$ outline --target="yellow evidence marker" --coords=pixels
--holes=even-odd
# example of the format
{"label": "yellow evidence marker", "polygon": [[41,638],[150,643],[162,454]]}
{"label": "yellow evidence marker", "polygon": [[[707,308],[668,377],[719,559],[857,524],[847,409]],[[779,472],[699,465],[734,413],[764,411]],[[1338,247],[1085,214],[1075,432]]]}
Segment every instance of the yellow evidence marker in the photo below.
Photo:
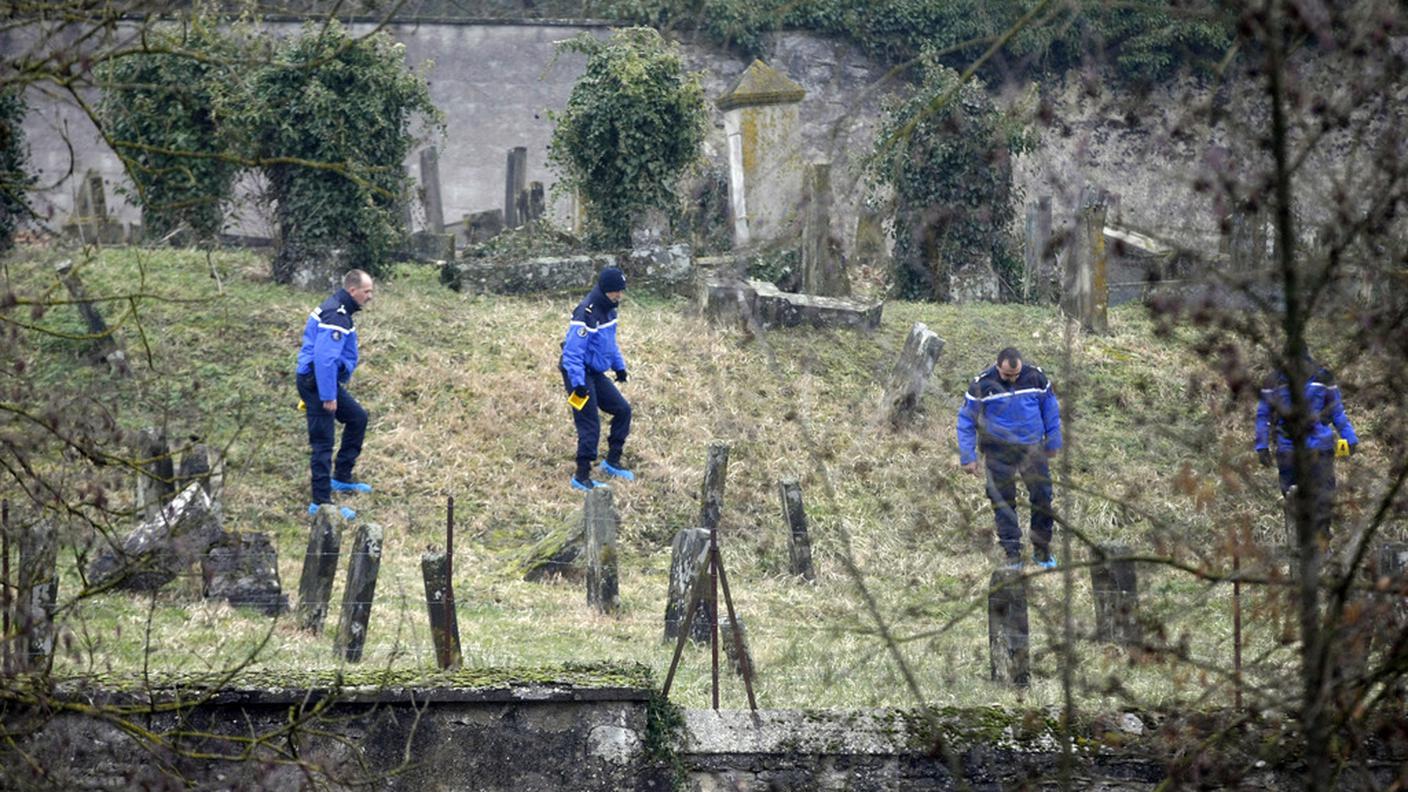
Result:
{"label": "yellow evidence marker", "polygon": [[300,411],[306,411],[306,405],[303,399],[300,399],[296,408]]}
{"label": "yellow evidence marker", "polygon": [[581,410],[585,405],[589,399],[589,395],[577,396],[575,394],[569,393],[567,400],[571,407],[576,410]]}
{"label": "yellow evidence marker", "polygon": [[1350,455],[1349,444],[1345,438],[1339,438],[1337,441],[1335,451],[1335,457],[1338,458],[1348,457]]}

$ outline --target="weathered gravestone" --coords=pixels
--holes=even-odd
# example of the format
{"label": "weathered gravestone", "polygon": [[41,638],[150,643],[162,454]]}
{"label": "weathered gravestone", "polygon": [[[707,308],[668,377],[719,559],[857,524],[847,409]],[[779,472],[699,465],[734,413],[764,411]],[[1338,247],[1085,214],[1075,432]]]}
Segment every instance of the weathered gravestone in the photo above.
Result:
{"label": "weathered gravestone", "polygon": [[542,219],[546,210],[545,190],[542,182],[538,181],[529,182],[527,206],[529,221],[536,221]]}
{"label": "weathered gravestone", "polygon": [[420,152],[419,161],[420,166],[422,199],[426,213],[426,231],[434,235],[441,235],[444,231],[444,216],[438,166],[438,154],[435,146],[430,146]]}
{"label": "weathered gravestone", "polygon": [[1029,659],[1029,637],[1026,580],[1021,571],[1003,568],[992,572],[988,600],[990,679],[1026,688],[1030,682]]}
{"label": "weathered gravestone", "polygon": [[[709,548],[709,531],[697,528],[681,530],[677,533],[672,544],[672,557],[669,587],[664,622],[663,640],[667,642],[677,638],[685,620],[689,597],[698,578],[707,574],[706,565]],[[700,643],[708,642],[710,634],[709,618],[712,590],[705,580],[690,626],[690,639]]]}
{"label": "weathered gravestone", "polygon": [[741,676],[750,675],[753,669],[751,654],[747,647],[747,632],[745,623],[740,618],[736,623],[726,617],[722,617],[719,625],[720,641],[729,665],[735,673]]}
{"label": "weathered gravestone", "polygon": [[533,545],[522,560],[517,562],[514,569],[527,582],[537,582],[556,576],[570,580],[577,580],[584,577],[583,559],[586,546],[585,514],[580,514],[554,530]]}
{"label": "weathered gravestone", "polygon": [[1139,620],[1139,606],[1136,568],[1129,547],[1122,545],[1102,545],[1097,550],[1097,554],[1090,569],[1092,589],[1096,614],[1096,640],[1127,646],[1138,646],[1142,641],[1142,632]]}
{"label": "weathered gravestone", "polygon": [[890,375],[885,391],[886,419],[894,426],[912,418],[915,414],[944,345],[944,341],[919,321],[912,326],[902,350]]}
{"label": "weathered gravestone", "polygon": [[1374,586],[1387,600],[1386,618],[1379,620],[1378,638],[1389,644],[1408,627],[1408,543],[1390,542],[1380,546],[1377,554]]}
{"label": "weathered gravestone", "polygon": [[340,540],[345,521],[334,504],[322,504],[314,516],[299,584],[299,601],[297,611],[297,622],[300,628],[316,633],[320,632],[328,610],[340,549]]}
{"label": "weathered gravestone", "polygon": [[140,472],[136,480],[136,515],[139,520],[151,520],[157,518],[174,491],[174,475],[172,458],[164,430],[148,427],[139,432],[136,450]]}
{"label": "weathered gravestone", "polygon": [[442,669],[460,668],[462,655],[450,575],[450,562],[445,550],[432,549],[422,554],[421,564],[432,638],[435,649],[437,666]]}
{"label": "weathered gravestone", "polygon": [[227,532],[207,552],[201,561],[203,584],[203,594],[206,599],[224,599],[233,606],[257,609],[269,616],[277,616],[289,610],[288,597],[282,592],[278,569],[277,551],[267,534],[262,532]]}
{"label": "weathered gravestone", "polygon": [[464,221],[466,244],[473,245],[485,242],[501,233],[505,227],[504,213],[502,209],[477,212],[466,215]]}
{"label": "weathered gravestone", "polygon": [[791,574],[802,577],[808,581],[815,581],[815,575],[812,562],[811,545],[800,485],[798,479],[785,479],[778,483],[784,520],[788,530],[789,558],[789,569]]}
{"label": "weathered gravestone", "polygon": [[148,591],[157,589],[174,579],[203,556],[222,534],[220,517],[211,499],[198,483],[191,483],[166,506],[157,517],[143,522],[123,539],[119,546],[106,548],[90,565],[87,575],[89,586]]}
{"label": "weathered gravestone", "polygon": [[55,273],[68,291],[93,343],[93,356],[96,361],[106,362],[114,374],[123,377],[130,376],[131,372],[122,347],[117,338],[107,325],[97,308],[89,299],[84,286],[70,258],[55,264]]}
{"label": "weathered gravestone", "polygon": [[1025,302],[1053,303],[1059,297],[1059,290],[1056,248],[1052,243],[1052,219],[1051,196],[1047,195],[1028,205],[1025,226],[1024,264],[1022,297]]}
{"label": "weathered gravestone", "polygon": [[602,613],[612,614],[619,610],[619,597],[617,535],[618,519],[613,506],[611,489],[607,486],[596,486],[585,497],[584,520],[585,524],[587,572],[586,577],[587,599],[589,606]]}
{"label": "weathered gravestone", "polygon": [[505,186],[505,197],[503,215],[505,228],[512,229],[523,225],[526,220],[519,212],[519,199],[526,185],[527,153],[526,147],[519,146],[508,150]]}
{"label": "weathered gravestone", "polygon": [[850,294],[850,286],[842,257],[834,247],[831,229],[832,196],[830,163],[810,163],[804,166],[802,196],[803,229],[801,250],[802,290],[805,294],[843,297]]}
{"label": "weathered gravestone", "polygon": [[361,526],[356,534],[349,562],[346,586],[335,645],[336,654],[349,662],[360,662],[367,635],[370,614],[374,599],[382,551],[383,535],[381,527],[374,523],[366,523]]}
{"label": "weathered gravestone", "polygon": [[1108,269],[1104,232],[1107,209],[1105,194],[1100,188],[1088,186],[1082,190],[1079,207],[1070,239],[1063,280],[1062,310],[1069,317],[1079,322],[1086,331],[1103,334],[1109,331],[1107,311],[1109,302]]}
{"label": "weathered gravestone", "polygon": [[19,570],[16,604],[17,627],[22,654],[21,661],[25,668],[32,670],[45,670],[53,653],[55,637],[53,618],[56,605],[59,581],[57,571],[58,542],[54,525],[46,520],[41,520],[19,535]]}

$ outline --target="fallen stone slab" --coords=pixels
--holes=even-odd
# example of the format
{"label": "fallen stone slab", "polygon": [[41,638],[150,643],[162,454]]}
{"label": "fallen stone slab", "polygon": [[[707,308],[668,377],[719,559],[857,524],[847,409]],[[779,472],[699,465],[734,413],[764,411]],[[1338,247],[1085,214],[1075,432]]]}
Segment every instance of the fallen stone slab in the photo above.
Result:
{"label": "fallen stone slab", "polygon": [[473,294],[518,294],[540,292],[583,291],[590,289],[601,269],[617,265],[616,257],[608,255],[580,255],[561,257],[545,257],[511,261],[480,259],[453,261],[447,262],[441,280],[455,290]]}
{"label": "fallen stone slab", "polygon": [[810,326],[820,328],[848,328],[872,330],[878,328],[882,317],[883,301],[877,302],[785,292],[765,281],[732,279],[727,277],[707,276],[701,279],[698,291],[700,306],[706,316],[723,321],[745,320],[752,315],[765,327]]}
{"label": "fallen stone slab", "polygon": [[154,518],[143,522],[123,539],[120,546],[107,548],[89,565],[88,584],[93,587],[111,586],[121,589],[148,591],[159,588],[172,580],[202,556],[220,537],[222,532],[220,516],[210,497],[198,482],[192,482]]}

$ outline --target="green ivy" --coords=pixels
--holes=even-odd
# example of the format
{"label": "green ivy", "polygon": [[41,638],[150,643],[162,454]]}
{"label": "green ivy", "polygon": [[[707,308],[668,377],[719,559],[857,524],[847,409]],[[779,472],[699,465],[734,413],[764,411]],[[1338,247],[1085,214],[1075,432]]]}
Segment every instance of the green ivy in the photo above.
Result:
{"label": "green ivy", "polygon": [[278,46],[271,63],[251,77],[252,97],[238,126],[250,131],[254,157],[261,162],[275,201],[281,244],[274,265],[276,279],[286,278],[299,260],[342,250],[342,261],[379,277],[387,272],[392,252],[402,240],[398,208],[410,186],[402,165],[414,142],[411,129],[417,115],[438,128],[443,118],[431,102],[424,76],[406,70],[403,46],[382,31],[365,37],[352,36],[336,21],[306,25],[300,35]]}
{"label": "green ivy", "polygon": [[27,109],[24,100],[16,90],[0,91],[0,254],[12,247],[14,235],[19,220],[30,213],[26,194],[34,182],[33,176],[29,174],[26,139],[22,124]]}
{"label": "green ivy", "polygon": [[683,171],[698,159],[707,124],[703,88],[698,74],[686,72],[677,47],[668,44],[655,29],[638,27],[619,30],[604,41],[585,34],[562,43],[559,48],[588,55],[584,73],[574,85],[565,110],[551,114],[556,125],[549,148],[549,160],[566,189],[575,189],[586,207],[589,242],[610,247],[627,245],[632,221],[646,209],[674,210],[678,203],[675,191]]}
{"label": "green ivy", "polygon": [[889,104],[877,138],[876,149],[867,161],[867,174],[873,193],[893,193],[897,208],[894,224],[894,287],[905,298],[948,300],[952,268],[974,262],[989,263],[1001,270],[1014,262],[1012,227],[1020,195],[1012,181],[1012,157],[1033,147],[1035,139],[1020,122],[998,112],[982,83],[974,78],[960,85],[960,74],[931,57],[921,58],[919,87],[909,98]]}
{"label": "green ivy", "polygon": [[145,39],[143,49],[102,64],[97,72],[103,93],[97,110],[105,133],[135,188],[128,191],[134,203],[142,207],[144,230],[148,238],[160,238],[185,226],[200,240],[213,239],[221,230],[240,165],[229,150],[227,136],[216,118],[214,97],[223,84],[236,79],[235,61],[240,47],[232,36],[221,31],[226,20],[197,14],[184,27],[156,29]]}

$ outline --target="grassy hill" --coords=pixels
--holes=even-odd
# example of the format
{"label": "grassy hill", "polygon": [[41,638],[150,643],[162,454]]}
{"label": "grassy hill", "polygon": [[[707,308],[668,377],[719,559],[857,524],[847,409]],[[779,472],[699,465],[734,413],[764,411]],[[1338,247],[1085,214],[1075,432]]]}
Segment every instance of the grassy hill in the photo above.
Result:
{"label": "grassy hill", "polygon": [[[468,297],[441,288],[429,269],[406,265],[357,319],[363,360],[350,388],[373,416],[359,473],[377,492],[344,500],[387,531],[384,558],[364,666],[432,666],[418,556],[430,544],[443,545],[445,495],[456,496],[459,619],[468,665],[521,666],[618,659],[640,661],[664,676],[672,647],[660,643],[671,537],[696,521],[706,445],[719,439],[732,445],[721,540],[737,605],[750,633],[762,706],[848,706],[915,703],[865,601],[873,601],[928,702],[959,705],[1013,702],[1015,693],[988,682],[984,593],[996,555],[991,514],[980,482],[958,470],[954,423],[963,388],[1002,346],[1015,345],[1053,377],[1064,401],[1071,452],[1056,491],[1062,515],[1094,542],[1121,542],[1217,570],[1229,563],[1217,550],[1243,525],[1264,541],[1281,541],[1274,477],[1252,465],[1250,404],[1232,399],[1180,330],[1162,336],[1137,305],[1115,310],[1110,336],[1075,338],[1068,366],[1063,319],[1050,307],[890,303],[876,333],[774,330],[761,337],[704,322],[683,299],[628,292],[619,334],[632,376],[623,390],[636,412],[627,458],[640,480],[613,487],[622,525],[621,615],[608,619],[589,612],[580,584],[527,584],[505,571],[519,552],[579,513],[583,499],[567,486],[575,440],[555,365],[559,342],[575,297]],[[119,381],[88,361],[72,307],[11,311],[2,383],[9,402],[112,422],[126,431],[164,422],[174,439],[195,438],[227,450],[226,528],[270,532],[278,548],[284,590],[294,595],[307,536],[307,438],[292,379],[293,360],[306,314],[323,298],[270,283],[266,264],[252,255],[110,250],[85,262],[81,273],[93,294],[139,295],[103,306],[111,322],[118,317],[135,376]],[[270,670],[335,667],[331,638],[200,599],[198,575],[149,596],[110,593],[83,599],[67,610],[60,671],[218,668],[260,645],[256,666]],[[1144,704],[1229,701],[1230,694],[1196,669],[1199,662],[1225,664],[1231,653],[1230,591],[1187,574],[1150,568],[1142,581],[1143,611],[1180,662],[1150,662],[1083,640],[1077,682],[1092,701],[1107,695],[1112,674]],[[882,383],[913,321],[923,321],[947,341],[917,423],[894,431],[879,420]],[[131,476],[114,466],[84,467],[50,443],[31,457],[91,504],[84,511],[122,533],[132,520],[103,512],[131,507]],[[1068,578],[1057,572],[1031,581],[1034,683],[1024,700],[1045,705],[1061,700],[1054,658]],[[790,578],[776,483],[788,475],[801,478],[819,575],[814,586]],[[1290,662],[1279,615],[1248,620],[1248,656],[1269,674]],[[52,286],[54,251],[28,250],[10,258],[5,274],[10,291],[27,295]],[[675,698],[688,706],[708,701],[708,651],[687,653]],[[1078,567],[1069,578],[1077,631],[1093,629],[1088,572]],[[80,585],[67,552],[60,601],[70,600]],[[1378,414],[1351,403],[1351,417],[1370,436]],[[1342,494],[1351,511],[1358,496],[1351,476]],[[81,543],[85,532],[70,520],[67,539]],[[8,475],[0,493],[22,501]],[[1373,450],[1349,464],[1374,465]],[[1270,608],[1274,596],[1247,604]],[[742,704],[741,687],[725,698]]]}

